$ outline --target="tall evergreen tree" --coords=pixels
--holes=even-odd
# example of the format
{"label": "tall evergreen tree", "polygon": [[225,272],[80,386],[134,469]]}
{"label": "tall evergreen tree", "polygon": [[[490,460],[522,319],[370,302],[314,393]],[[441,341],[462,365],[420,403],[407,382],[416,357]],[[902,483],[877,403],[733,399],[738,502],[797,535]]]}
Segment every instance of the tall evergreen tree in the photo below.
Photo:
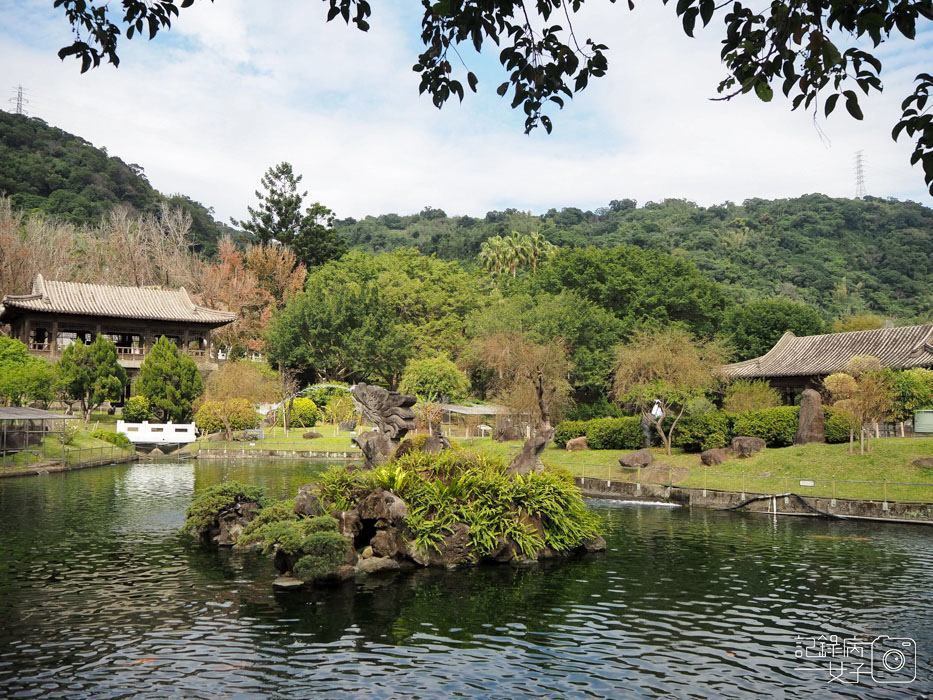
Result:
{"label": "tall evergreen tree", "polygon": [[194,360],[186,355],[180,354],[174,343],[162,336],[153,346],[140,368],[139,375],[134,385],[135,393],[148,399],[153,413],[162,421],[184,422],[191,417],[193,401],[203,392],[203,383]]}
{"label": "tall evergreen tree", "polygon": [[303,176],[294,174],[291,164],[283,162],[267,170],[261,181],[263,191],[254,192],[259,202],[257,208],[247,207],[250,219],[232,222],[253,235],[263,244],[275,241],[291,247],[300,262],[310,269],[332,259],[340,258],[347,250],[346,242],[333,231],[334,213],[325,206],[316,202],[303,209],[303,203],[308,191],[299,192],[298,186]]}

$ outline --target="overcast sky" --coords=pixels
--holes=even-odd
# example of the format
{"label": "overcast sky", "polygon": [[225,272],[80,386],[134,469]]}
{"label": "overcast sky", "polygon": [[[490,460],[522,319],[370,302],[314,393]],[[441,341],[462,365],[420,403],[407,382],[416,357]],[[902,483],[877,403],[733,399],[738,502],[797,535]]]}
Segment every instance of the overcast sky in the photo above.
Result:
{"label": "overcast sky", "polygon": [[523,134],[524,115],[494,93],[504,78],[493,51],[480,56],[465,48],[461,56],[480,78],[479,96],[468,93],[463,105],[453,101],[439,111],[418,90],[419,76],[410,70],[420,51],[420,3],[373,3],[372,29],[365,34],[338,21],[325,24],[326,3],[303,0],[200,0],[183,12],[172,30],[150,42],[136,39],[121,43],[119,69],[106,65],[81,76],[77,60],[59,61],[56,50],[72,41],[68,24],[50,0],[0,0],[0,85],[11,99],[18,83],[26,89],[28,112],[144,168],[153,186],[167,194],[180,192],[214,208],[221,219],[244,217],[264,170],[283,159],[292,162],[311,198],[328,206],[340,217],[415,212],[429,205],[453,214],[477,215],[509,207],[541,213],[552,207],[598,208],[613,199],[659,200],[682,197],[704,205],[753,197],[776,198],[819,192],[838,197],[855,196],[855,151],[863,150],[868,194],[931,203],[919,169],[908,165],[912,145],[904,135],[897,145],[889,138],[903,98],[912,91],[911,78],[933,62],[933,31],[882,47],[884,94],[863,101],[864,122],[853,121],[841,105],[828,121],[801,110],[794,113],[778,93],[769,105],[749,94],[727,103],[710,101],[722,76],[717,29],[699,31],[697,40],[685,37],[672,7],[650,0],[629,12],[623,3],[591,3],[576,21],[577,36],[591,36],[609,46],[610,75],[596,80],[561,111],[553,111],[554,133]]}

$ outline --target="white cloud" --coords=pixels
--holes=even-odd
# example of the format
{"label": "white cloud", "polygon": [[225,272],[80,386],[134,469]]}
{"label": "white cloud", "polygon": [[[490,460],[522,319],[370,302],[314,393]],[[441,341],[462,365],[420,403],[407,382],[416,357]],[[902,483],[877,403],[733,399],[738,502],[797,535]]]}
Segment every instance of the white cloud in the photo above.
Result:
{"label": "white cloud", "polygon": [[[0,31],[0,73],[30,89],[31,113],[144,167],[154,186],[168,193],[179,191],[215,208],[221,217],[242,217],[264,170],[281,159],[293,162],[311,196],[345,216],[416,211],[427,205],[474,215],[509,206],[536,211],[565,206],[592,208],[626,196],[643,201],[682,196],[704,204],[755,197],[782,197],[814,192],[850,197],[854,192],[853,160],[856,149],[866,152],[868,193],[930,202],[919,170],[908,166],[910,144],[889,139],[900,101],[910,90],[910,66],[927,65],[930,52],[921,41],[906,56],[900,46],[885,50],[887,93],[865,103],[866,121],[855,123],[842,111],[815,127],[810,113],[791,112],[781,98],[767,105],[748,95],[727,103],[709,101],[724,72],[718,61],[718,40],[713,32],[702,32],[696,41],[684,37],[671,7],[639,7],[632,14],[618,4],[585,12],[577,22],[578,36],[592,35],[610,46],[610,72],[554,115],[555,134],[522,135],[523,116],[493,94],[501,75],[488,73],[489,58],[465,60],[480,67],[481,93],[439,111],[417,93],[418,76],[410,70],[419,50],[418,19],[379,5],[367,35],[337,21],[324,24],[324,7],[300,1],[199,3],[183,11],[172,32],[153,41],[124,42],[120,69],[104,66],[81,77],[74,62],[60,63],[54,52],[70,38],[63,21],[50,14],[45,0],[16,3],[0,1],[0,10],[19,19]],[[31,18],[32,31],[25,35],[11,31]]]}

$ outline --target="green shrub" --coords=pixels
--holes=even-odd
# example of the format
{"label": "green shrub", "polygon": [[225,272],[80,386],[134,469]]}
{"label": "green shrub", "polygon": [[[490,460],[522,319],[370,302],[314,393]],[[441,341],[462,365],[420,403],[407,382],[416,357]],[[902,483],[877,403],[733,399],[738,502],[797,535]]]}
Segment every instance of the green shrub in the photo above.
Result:
{"label": "green shrub", "polygon": [[97,429],[90,435],[97,439],[102,440],[120,447],[129,447],[133,444],[125,434],[101,429]]}
{"label": "green shrub", "polygon": [[81,431],[79,425],[77,425],[77,421],[64,421],[65,424],[64,428],[65,444],[72,444]]}
{"label": "green shrub", "polygon": [[434,356],[407,361],[399,387],[400,392],[417,396],[423,401],[440,401],[444,399],[450,402],[456,402],[465,399],[469,393],[470,385],[468,378],[444,352]]}
{"label": "green shrub", "polygon": [[348,422],[352,420],[356,413],[356,409],[352,397],[348,392],[344,394],[335,394],[328,399],[323,411],[326,420],[333,423]]}
{"label": "green shrub", "polygon": [[349,386],[344,387],[338,386],[329,386],[327,387],[314,387],[307,392],[306,397],[311,399],[317,407],[325,406],[329,401],[335,397],[344,397],[348,398],[352,395]]}
{"label": "green shrub", "polygon": [[138,422],[149,421],[153,418],[149,399],[143,396],[133,396],[126,401],[122,411],[122,419],[127,422]]}
{"label": "green shrub", "polygon": [[560,448],[565,448],[568,441],[575,438],[583,436],[586,434],[587,421],[581,420],[567,420],[558,424],[555,430],[553,441],[555,445]]}
{"label": "green shrub", "polygon": [[[321,416],[317,404],[310,398],[299,397],[294,399],[292,407],[290,422],[290,427],[301,427],[308,428],[312,427],[317,423]],[[284,426],[284,416],[287,406],[283,406],[278,413],[278,419],[277,426]]]}
{"label": "green shrub", "polygon": [[222,417],[226,412],[230,423],[230,429],[235,431],[255,428],[260,423],[260,417],[251,403],[245,399],[230,399],[224,402],[218,401],[206,401],[198,410],[195,417],[195,424],[202,433],[214,433],[226,430]]}
{"label": "green shrub", "polygon": [[799,414],[799,407],[789,406],[783,406],[759,411],[737,414],[734,422],[733,431],[735,436],[750,436],[762,438],[768,447],[784,447],[792,445],[796,436]]}
{"label": "green shrub", "polygon": [[300,551],[306,553],[294,565],[293,574],[304,581],[312,581],[324,578],[341,565],[350,546],[349,540],[337,532],[328,530],[312,532],[301,542]]}
{"label": "green shrub", "polygon": [[715,405],[707,396],[698,396],[690,399],[686,402],[684,415],[689,417],[713,414],[718,411]]}
{"label": "green shrub", "polygon": [[683,417],[677,423],[673,437],[672,444],[688,452],[701,452],[709,449],[725,447],[729,445],[733,436],[733,420],[731,414],[717,413]]}
{"label": "green shrub", "polygon": [[576,404],[567,414],[567,420],[575,422],[610,417],[616,418],[624,416],[620,406],[604,397],[600,397],[599,399],[593,402]]}
{"label": "green shrub", "polygon": [[195,532],[210,528],[220,512],[229,508],[240,502],[256,502],[262,507],[270,504],[265,495],[265,489],[240,483],[236,481],[227,481],[207,488],[197,493],[193,501],[186,511],[186,520],[182,530]]}
{"label": "green shrub", "polygon": [[644,435],[642,431],[641,418],[637,417],[610,418],[588,421],[585,434],[588,446],[593,449],[633,450],[642,448],[644,444]]}
{"label": "green shrub", "polygon": [[824,431],[826,442],[832,444],[849,442],[850,429],[848,420],[840,413],[834,410],[830,407],[824,407],[823,411],[824,415]]}
{"label": "green shrub", "polygon": [[761,379],[759,380],[737,380],[729,386],[723,401],[723,408],[728,412],[736,413],[765,410],[769,408],[779,407],[781,403],[780,394],[767,380]]}

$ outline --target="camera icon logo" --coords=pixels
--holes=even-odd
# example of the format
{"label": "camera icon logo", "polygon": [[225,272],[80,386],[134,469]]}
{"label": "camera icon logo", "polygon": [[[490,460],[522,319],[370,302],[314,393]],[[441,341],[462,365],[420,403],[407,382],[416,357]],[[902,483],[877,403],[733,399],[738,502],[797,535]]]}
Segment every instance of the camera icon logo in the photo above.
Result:
{"label": "camera icon logo", "polygon": [[885,635],[876,638],[871,644],[871,675],[873,680],[878,683],[893,684],[904,684],[913,682],[916,678],[916,642],[909,638],[895,638]]}

